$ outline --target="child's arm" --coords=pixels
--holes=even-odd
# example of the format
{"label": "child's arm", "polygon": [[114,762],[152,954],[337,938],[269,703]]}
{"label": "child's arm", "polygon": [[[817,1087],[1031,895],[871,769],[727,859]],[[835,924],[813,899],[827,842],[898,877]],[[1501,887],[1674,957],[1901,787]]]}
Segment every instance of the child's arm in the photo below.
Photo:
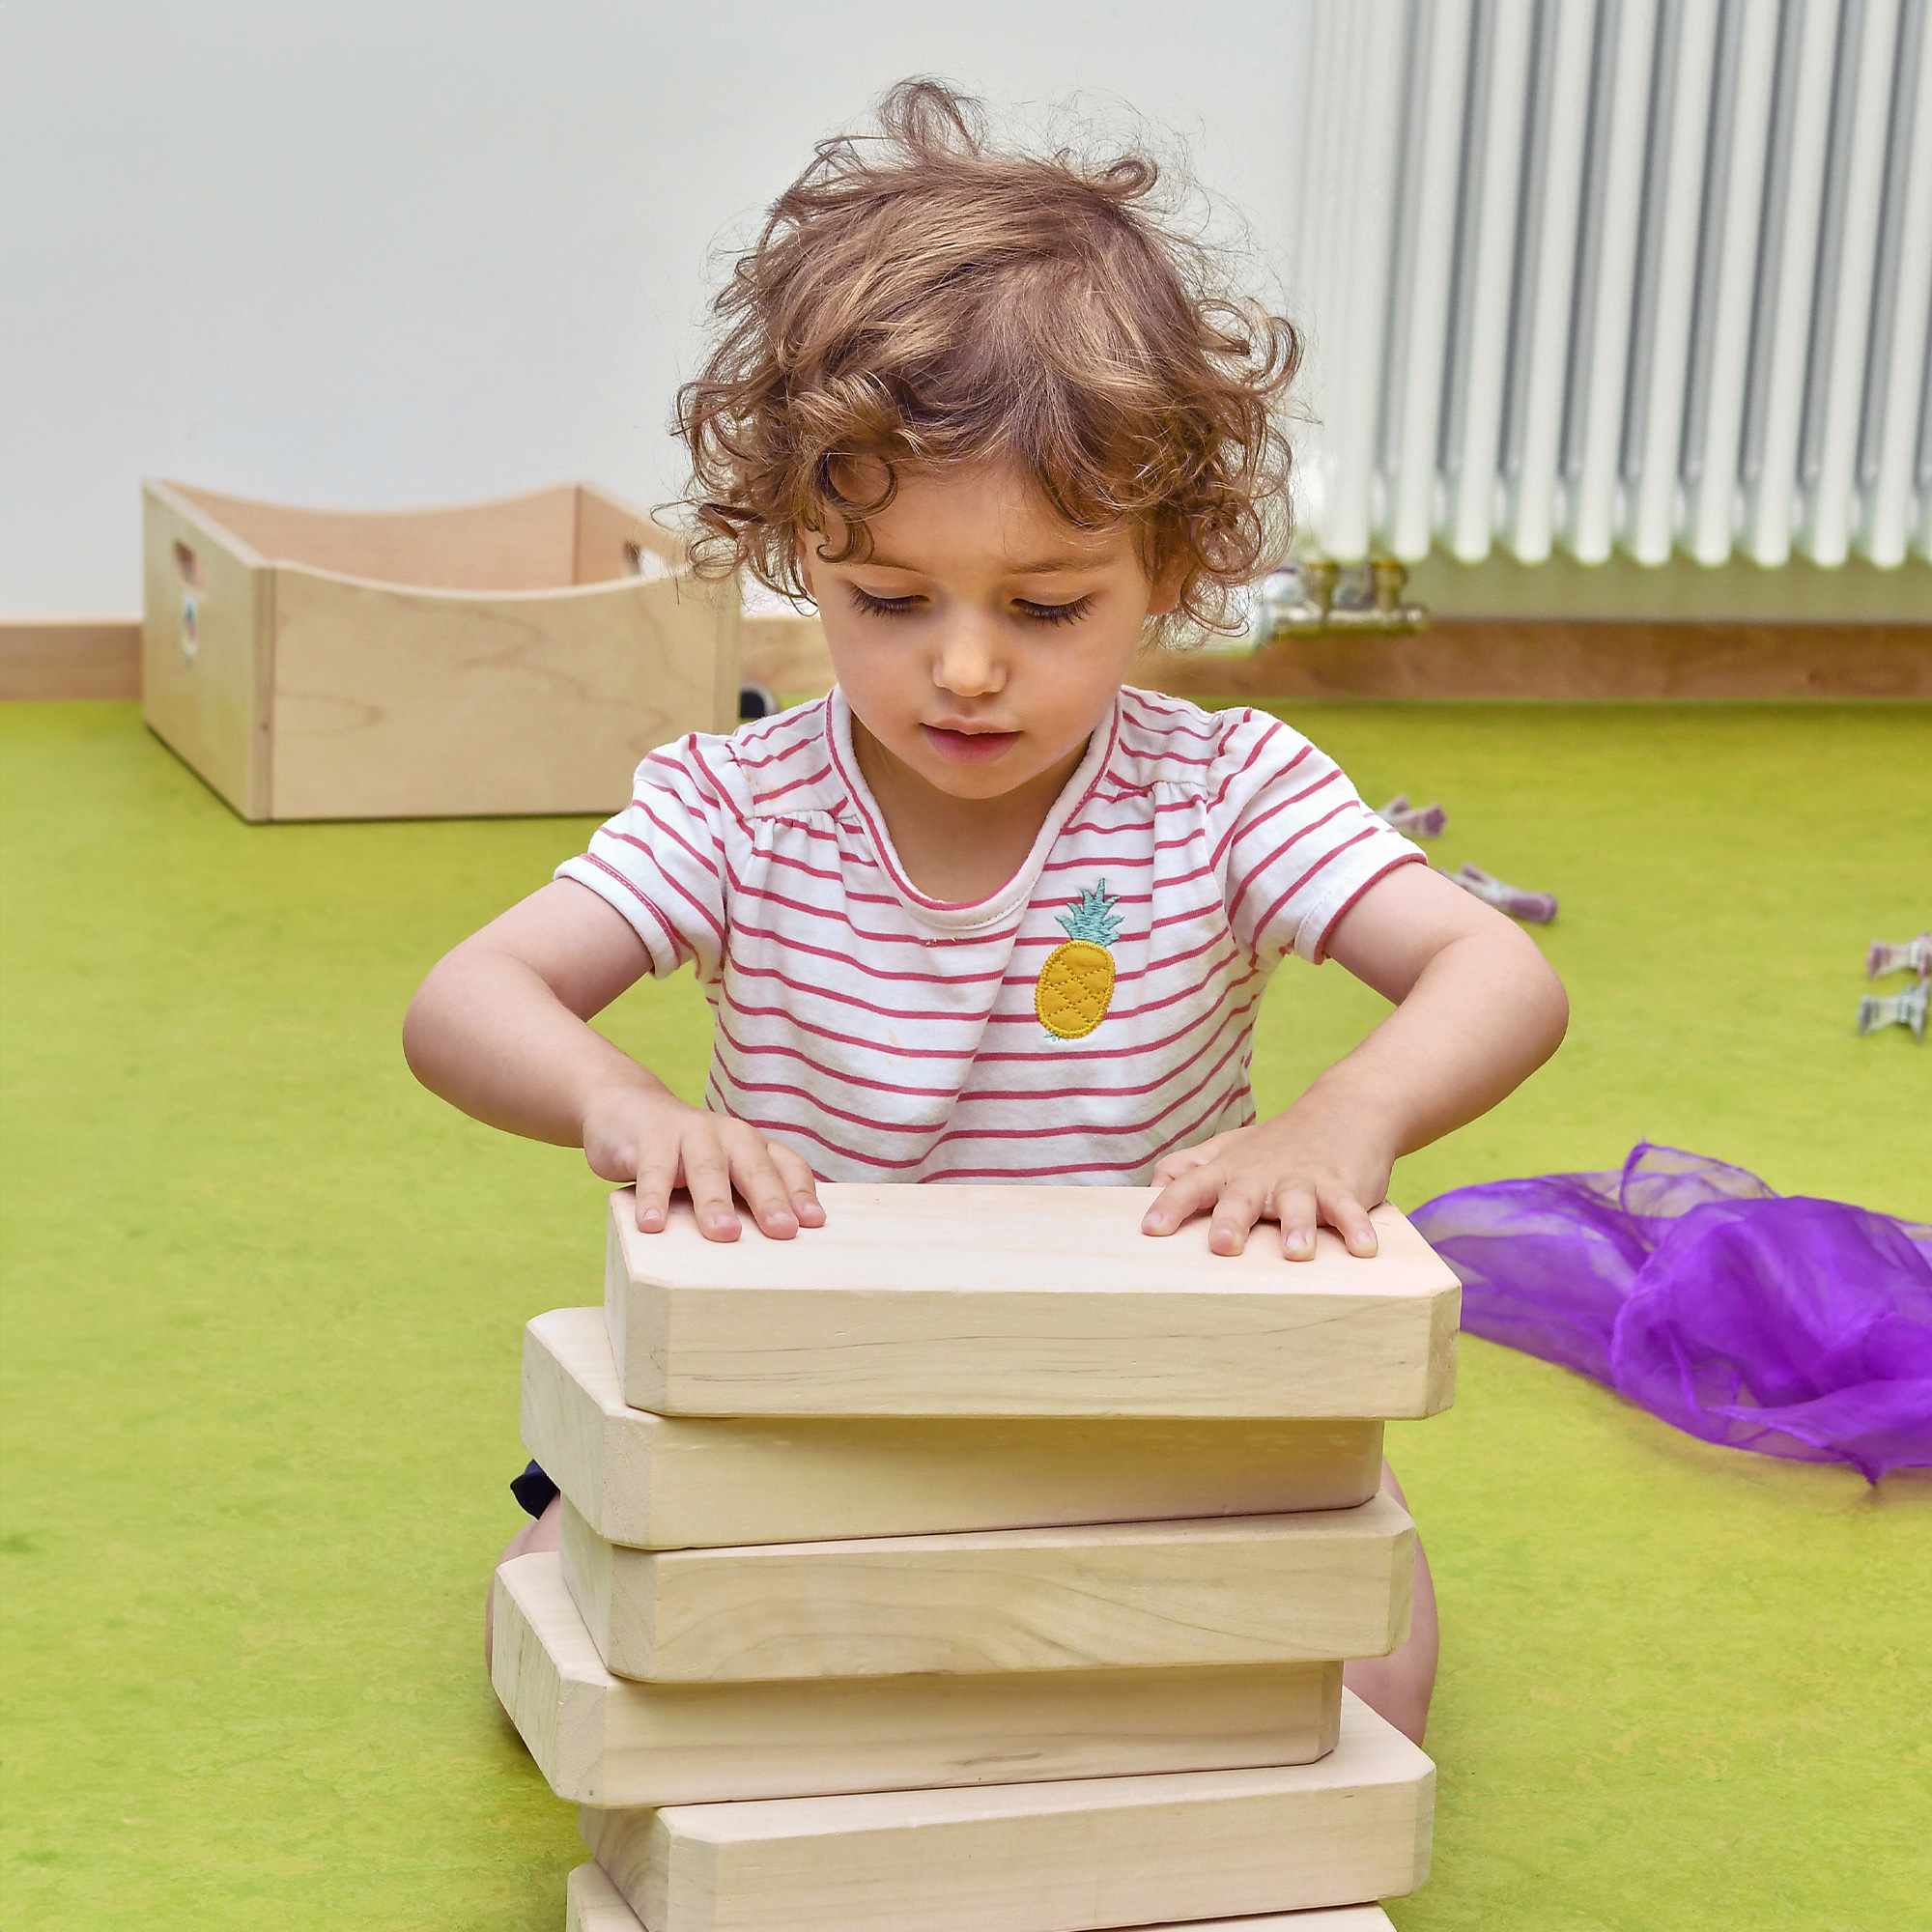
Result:
{"label": "child's arm", "polygon": [[663,1229],[673,1186],[688,1187],[701,1231],[711,1239],[735,1240],[741,1229],[731,1197],[734,1184],[765,1235],[782,1239],[824,1221],[808,1163],[750,1125],[679,1101],[655,1076],[594,1031],[586,1021],[650,970],[649,954],[627,922],[596,894],[567,879],[547,885],[452,951],[431,971],[411,1006],[403,1030],[407,1062],[422,1084],[480,1121],[531,1138],[583,1149],[588,1165],[605,1180],[637,1183],[639,1227],[648,1233]]}
{"label": "child's arm", "polygon": [[1553,1053],[1567,1027],[1568,1008],[1562,985],[1532,941],[1508,920],[1420,865],[1409,864],[1377,881],[1327,936],[1326,953],[1397,1006],[1370,1036],[1278,1116],[1166,1157],[1152,1177],[1163,1188],[1142,1222],[1148,1235],[1169,1235],[1192,1214],[1211,1209],[1210,1245],[1215,1253],[1237,1254],[1258,1219],[1278,1219],[1284,1251],[1293,1260],[1312,1256],[1317,1222],[1333,1226],[1356,1255],[1374,1255],[1377,1241],[1366,1209],[1383,1200],[1394,1160],[1491,1109]]}

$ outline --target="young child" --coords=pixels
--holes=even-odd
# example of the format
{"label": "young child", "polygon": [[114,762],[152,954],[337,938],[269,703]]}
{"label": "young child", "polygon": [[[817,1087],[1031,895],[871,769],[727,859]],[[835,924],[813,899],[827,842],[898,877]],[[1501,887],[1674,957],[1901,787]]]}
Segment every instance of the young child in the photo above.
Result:
{"label": "young child", "polygon": [[[1305,738],[1260,712],[1204,710],[1122,683],[1145,641],[1224,622],[1230,594],[1267,566],[1285,534],[1287,452],[1273,418],[1297,353],[1289,325],[1216,287],[1212,259],[1155,213],[1156,167],[1138,154],[1099,166],[996,150],[969,103],[927,81],[890,94],[875,137],[824,143],[718,299],[724,334],[679,409],[695,469],[696,560],[815,601],[838,681],[830,696],[720,737],[692,736],[644,761],[630,805],[548,884],[453,951],[424,981],[405,1027],[409,1062],[423,1083],[483,1122],[582,1151],[597,1176],[636,1186],[639,1229],[663,1229],[673,1189],[685,1188],[706,1237],[737,1239],[744,1210],[777,1239],[825,1223],[814,1179],[1156,1185],[1141,1226],[1151,1239],[1207,1214],[1212,1251],[1233,1255],[1268,1221],[1290,1261],[1310,1256],[1319,1221],[1366,1257],[1394,1159],[1490,1108],[1554,1051],[1567,1020],[1561,986],[1523,933],[1428,868]],[[1257,1122],[1248,1085],[1255,1015],[1271,972],[1288,953],[1338,962],[1395,1005],[1372,1035],[1274,1119]],[[688,1106],[586,1023],[629,985],[693,964],[717,1016],[705,1105]],[[1411,1639],[1394,1658],[1348,1666],[1350,1686],[1419,1740],[1435,1665],[1435,1604],[1421,1566]],[[540,1517],[505,1552],[555,1546],[555,1492],[533,1466],[519,1492]]]}

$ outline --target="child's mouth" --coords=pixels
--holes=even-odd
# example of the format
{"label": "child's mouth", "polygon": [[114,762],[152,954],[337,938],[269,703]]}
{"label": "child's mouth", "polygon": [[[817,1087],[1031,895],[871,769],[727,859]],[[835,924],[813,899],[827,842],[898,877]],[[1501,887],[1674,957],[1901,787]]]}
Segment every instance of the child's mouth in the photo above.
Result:
{"label": "child's mouth", "polygon": [[1019,735],[1017,731],[966,731],[923,724],[923,730],[930,746],[948,760],[962,763],[989,762],[999,757],[1014,743]]}

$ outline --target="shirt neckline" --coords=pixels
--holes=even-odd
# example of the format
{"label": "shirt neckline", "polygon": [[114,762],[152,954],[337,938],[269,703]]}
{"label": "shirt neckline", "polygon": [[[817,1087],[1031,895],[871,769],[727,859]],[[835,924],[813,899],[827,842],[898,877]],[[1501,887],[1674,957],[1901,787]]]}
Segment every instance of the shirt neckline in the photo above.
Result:
{"label": "shirt neckline", "polygon": [[1091,735],[1086,753],[1050,810],[1028,854],[1010,879],[991,896],[977,902],[955,903],[930,897],[912,884],[898,857],[882,813],[862,774],[851,738],[851,708],[841,690],[835,685],[828,700],[825,730],[829,756],[867,829],[878,860],[896,896],[909,912],[924,923],[961,934],[1007,923],[1029,902],[1047,857],[1067,821],[1092,793],[1111,756],[1118,738],[1121,704],[1118,694],[1106,717]]}

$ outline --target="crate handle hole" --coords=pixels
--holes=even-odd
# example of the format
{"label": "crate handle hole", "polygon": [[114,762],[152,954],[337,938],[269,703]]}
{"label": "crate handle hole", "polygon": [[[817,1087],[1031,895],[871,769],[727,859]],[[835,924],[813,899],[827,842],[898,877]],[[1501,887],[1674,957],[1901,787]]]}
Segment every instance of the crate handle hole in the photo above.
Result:
{"label": "crate handle hole", "polygon": [[175,563],[179,576],[185,584],[198,589],[204,587],[206,580],[204,568],[196,553],[184,543],[177,541],[173,547]]}
{"label": "crate handle hole", "polygon": [[632,575],[642,579],[657,580],[673,574],[671,566],[655,552],[646,548],[636,540],[626,540],[622,546],[622,554],[627,567]]}

